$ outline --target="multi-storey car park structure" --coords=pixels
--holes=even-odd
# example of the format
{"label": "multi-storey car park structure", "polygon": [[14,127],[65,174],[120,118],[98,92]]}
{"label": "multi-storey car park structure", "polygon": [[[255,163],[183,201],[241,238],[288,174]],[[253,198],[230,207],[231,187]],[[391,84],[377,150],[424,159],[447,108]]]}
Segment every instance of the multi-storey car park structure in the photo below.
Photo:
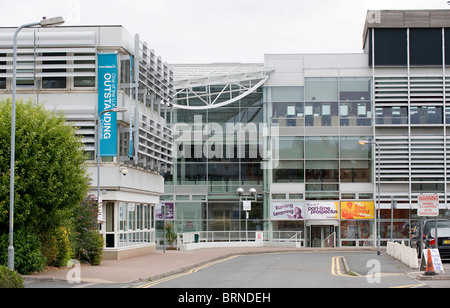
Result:
{"label": "multi-storey car park structure", "polygon": [[[164,201],[175,209],[173,218],[179,232],[206,231],[211,235],[216,231],[245,229],[270,231],[273,237],[276,231],[301,231],[305,246],[353,246],[374,245],[377,232],[378,204],[380,204],[380,234],[382,246],[391,238],[408,241],[410,225],[417,220],[417,200],[420,193],[435,193],[439,195],[441,217],[448,215],[447,112],[448,81],[446,67],[450,60],[450,10],[420,10],[416,11],[369,11],[363,34],[363,52],[358,54],[266,54],[264,63],[256,64],[222,63],[203,65],[173,65],[175,94],[173,119],[176,157],[173,174],[166,176]],[[253,201],[248,221],[242,205],[241,198]],[[256,199],[247,193],[251,187],[257,190]],[[235,192],[242,187],[247,196],[239,197]],[[371,144],[360,144],[359,140],[369,140]],[[251,157],[255,147],[261,150]],[[391,206],[396,203],[391,219]]]}
{"label": "multi-storey car park structure", "polygon": [[[95,196],[99,187],[99,197],[103,202],[101,227],[105,238],[105,258],[117,258],[144,253],[155,250],[155,208],[164,189],[164,181],[161,172],[169,172],[172,168],[172,133],[166,121],[170,113],[173,96],[173,75],[171,69],[137,36],[131,36],[123,26],[83,26],[79,27],[31,28],[22,30],[18,37],[17,82],[17,96],[26,99],[30,98],[47,106],[64,111],[68,121],[74,124],[83,137],[89,165],[88,171],[92,180],[92,192]],[[0,28],[0,96],[4,98],[10,96],[12,86],[13,44],[14,28]],[[97,138],[110,137],[112,152],[104,153],[107,145],[100,146],[101,165],[97,166]],[[118,106],[127,109],[125,113],[103,113],[98,124],[99,112]],[[100,184],[97,175],[98,167],[100,172]],[[113,123],[115,114],[118,120]],[[106,97],[102,91],[108,91]],[[101,69],[107,70],[103,75]]]}
{"label": "multi-storey car park structure", "polygon": [[[249,231],[264,231],[264,239],[300,235],[303,245],[315,247],[376,245],[375,239],[379,230],[382,246],[390,239],[409,241],[410,225],[417,220],[417,197],[423,193],[437,193],[440,201],[440,218],[448,214],[448,124],[449,118],[447,65],[450,61],[450,10],[420,10],[416,11],[369,11],[363,33],[363,52],[348,54],[266,54],[263,63],[166,64],[136,36],[132,36],[121,26],[65,27],[23,30],[19,37],[18,94],[62,110],[84,138],[94,195],[100,185],[100,196],[103,201],[103,232],[109,256],[117,258],[154,249],[162,235],[154,231],[162,228],[161,202],[171,210],[164,217],[173,222],[177,233],[196,232],[202,236],[225,236],[221,231],[242,231],[227,234],[227,239],[240,240],[247,239]],[[105,54],[117,56],[117,105],[129,111],[117,114],[117,145],[113,145],[117,152],[101,158],[100,183],[97,178],[97,137],[102,128],[96,120],[103,107],[99,103],[105,82],[103,70],[115,66],[103,64]],[[12,69],[12,28],[1,28],[0,33],[0,93],[2,97],[10,96]],[[252,201],[250,211],[244,211],[244,201]],[[123,167],[127,167],[128,175],[122,176]],[[371,144],[360,144],[359,140],[369,140]],[[391,213],[392,200],[397,205]],[[243,194],[237,195],[238,188],[242,188]]]}

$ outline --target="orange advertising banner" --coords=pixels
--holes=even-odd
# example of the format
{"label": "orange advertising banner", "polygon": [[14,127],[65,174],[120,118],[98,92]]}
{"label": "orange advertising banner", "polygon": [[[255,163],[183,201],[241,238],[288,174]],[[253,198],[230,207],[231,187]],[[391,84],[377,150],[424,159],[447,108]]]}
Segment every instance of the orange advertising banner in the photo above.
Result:
{"label": "orange advertising banner", "polygon": [[340,203],[341,207],[341,219],[374,219],[374,215],[375,211],[374,202],[372,201],[343,201]]}

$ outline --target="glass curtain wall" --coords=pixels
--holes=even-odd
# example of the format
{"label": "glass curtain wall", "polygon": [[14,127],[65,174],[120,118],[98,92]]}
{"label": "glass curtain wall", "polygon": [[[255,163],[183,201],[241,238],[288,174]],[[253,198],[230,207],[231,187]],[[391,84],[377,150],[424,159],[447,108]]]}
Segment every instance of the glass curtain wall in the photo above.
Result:
{"label": "glass curtain wall", "polygon": [[369,138],[367,136],[280,136],[274,144],[279,143],[279,162],[276,168],[272,172],[272,183],[306,183],[306,200],[339,200],[339,183],[372,183],[373,179],[372,170],[372,147],[365,146],[357,144],[359,140]]}
{"label": "glass curtain wall", "polygon": [[[270,87],[265,90],[271,125],[280,127],[280,135],[273,144],[278,145],[279,161],[275,169],[269,171],[269,187],[274,186],[273,191],[284,190],[282,184],[290,184],[293,190],[282,193],[272,193],[270,197],[271,203],[284,202],[295,202],[301,205],[314,204],[325,207],[335,205],[339,211],[340,204],[357,202],[362,206],[373,206],[373,188],[366,190],[359,187],[371,187],[374,180],[373,169],[373,147],[361,145],[357,142],[362,139],[370,139],[371,135],[341,135],[339,127],[347,126],[352,127],[364,126],[371,127],[373,118],[371,92],[371,78],[305,78],[305,87]],[[338,237],[338,245],[347,246],[362,245],[373,233],[373,219],[357,220],[339,215],[335,218],[338,222],[329,221],[336,224],[334,229]],[[302,221],[273,219],[272,224],[274,230],[304,230],[306,234],[305,241],[309,241],[309,226],[314,225],[316,216]],[[330,134],[316,135],[317,131],[307,130],[306,127],[323,127],[325,126],[337,127]],[[348,191],[348,184],[354,184],[355,191],[351,193],[340,190],[344,183]],[[306,129],[292,130],[291,126],[302,126]],[[324,219],[318,224],[324,224]]]}
{"label": "glass curtain wall", "polygon": [[[177,155],[176,162],[173,173],[165,175],[166,192],[171,192],[162,197],[162,202],[170,201],[175,203],[175,219],[176,232],[245,230],[245,214],[236,192],[237,188],[243,187],[248,195],[248,188],[254,188],[262,192],[263,180],[263,171],[261,167],[260,128],[259,124],[263,122],[262,87],[238,101],[216,109],[192,110],[175,109],[173,118],[175,147]],[[252,200],[252,208],[249,213],[248,230],[263,230],[263,200],[261,194],[256,202],[251,196],[243,196],[243,200]],[[190,97],[190,105],[196,104]],[[240,95],[236,91],[231,95]],[[223,85],[217,87],[223,90]]]}
{"label": "glass curtain wall", "polygon": [[366,77],[344,78],[305,78],[305,87],[272,87],[270,92],[271,110],[272,108],[271,120],[271,124],[282,127],[293,126],[371,126],[373,116],[371,100],[371,78]]}

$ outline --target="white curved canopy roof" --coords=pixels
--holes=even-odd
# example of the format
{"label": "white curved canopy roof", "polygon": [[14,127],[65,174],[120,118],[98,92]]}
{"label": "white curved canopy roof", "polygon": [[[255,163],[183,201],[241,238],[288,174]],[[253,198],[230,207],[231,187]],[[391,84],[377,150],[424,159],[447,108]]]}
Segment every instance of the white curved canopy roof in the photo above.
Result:
{"label": "white curved canopy roof", "polygon": [[[273,70],[265,68],[263,64],[221,63],[214,63],[210,64],[199,64],[171,65],[174,75],[174,90],[175,92],[173,104],[174,108],[195,110],[210,109],[225,106],[241,99],[253,92],[262,85],[269,79],[269,75]],[[195,100],[195,104],[190,103],[190,98]]]}

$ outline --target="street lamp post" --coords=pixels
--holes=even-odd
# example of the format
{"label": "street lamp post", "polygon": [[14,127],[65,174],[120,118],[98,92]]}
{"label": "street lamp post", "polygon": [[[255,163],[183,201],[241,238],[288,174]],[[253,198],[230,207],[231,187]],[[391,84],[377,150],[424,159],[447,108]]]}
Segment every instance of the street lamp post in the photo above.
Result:
{"label": "street lamp post", "polygon": [[[240,207],[242,203],[242,197],[244,193],[244,189],[240,188],[238,188],[237,191],[236,191],[239,197],[239,217],[240,219]],[[248,210],[244,210],[246,211],[246,227],[245,225],[246,233],[246,241],[248,241]],[[257,200],[257,193],[256,189],[252,188],[249,191],[250,195],[254,197],[255,201]],[[239,227],[241,224],[241,220],[239,219]]]}
{"label": "street lamp post", "polygon": [[378,215],[377,239],[377,255],[380,255],[380,249],[381,227],[380,220],[381,222],[380,207],[380,197],[381,199],[380,190],[381,175],[380,170],[380,155],[381,153],[379,144],[372,139],[373,140],[359,140],[359,144],[361,145],[370,144],[374,144],[377,148],[378,163],[377,192]]}
{"label": "street lamp post", "polygon": [[14,229],[13,225],[14,215],[13,216],[14,208],[14,198],[15,164],[15,137],[16,115],[16,93],[17,71],[17,40],[19,32],[23,29],[26,28],[38,26],[44,27],[48,27],[60,25],[64,23],[64,19],[61,17],[57,17],[53,18],[44,18],[39,22],[25,24],[17,28],[14,34],[13,43],[13,66],[12,89],[12,104],[11,127],[11,150],[10,173],[10,200],[9,223],[9,235],[8,258],[8,267],[10,270],[14,270],[14,256],[13,233]]}

